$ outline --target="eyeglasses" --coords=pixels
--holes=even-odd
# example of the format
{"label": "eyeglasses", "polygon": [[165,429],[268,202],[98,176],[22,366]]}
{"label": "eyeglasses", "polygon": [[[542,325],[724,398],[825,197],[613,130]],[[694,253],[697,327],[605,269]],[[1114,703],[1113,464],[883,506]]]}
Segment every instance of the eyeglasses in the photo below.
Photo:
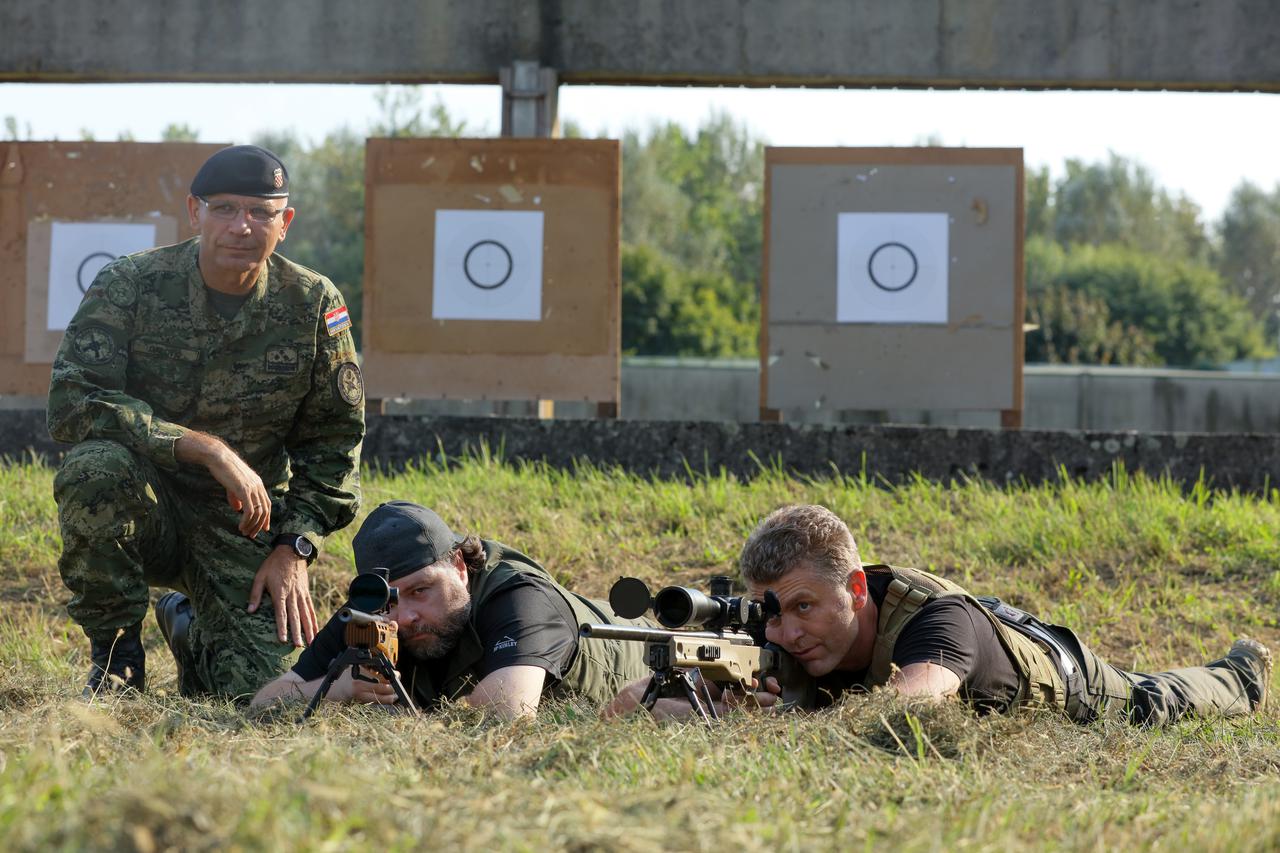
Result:
{"label": "eyeglasses", "polygon": [[269,224],[287,208],[277,209],[261,205],[244,206],[224,201],[210,201],[202,197],[197,198],[204,205],[211,216],[218,220],[229,221],[235,220],[243,210],[249,220],[257,224]]}

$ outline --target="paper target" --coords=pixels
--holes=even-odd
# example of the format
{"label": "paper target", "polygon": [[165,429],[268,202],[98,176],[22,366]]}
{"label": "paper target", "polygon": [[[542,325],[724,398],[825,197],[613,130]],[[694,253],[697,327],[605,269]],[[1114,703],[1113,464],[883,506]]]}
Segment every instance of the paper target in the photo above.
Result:
{"label": "paper target", "polygon": [[155,224],[53,222],[51,230],[47,316],[47,330],[64,331],[101,268],[118,257],[152,248],[156,245],[156,228]]}
{"label": "paper target", "polygon": [[436,214],[432,317],[436,319],[504,320],[538,321],[542,319],[542,262],[544,215],[542,211],[494,211],[438,210]]}
{"label": "paper target", "polygon": [[843,323],[904,323],[940,324],[948,322],[948,215],[943,213],[839,213],[837,226],[837,321]]}

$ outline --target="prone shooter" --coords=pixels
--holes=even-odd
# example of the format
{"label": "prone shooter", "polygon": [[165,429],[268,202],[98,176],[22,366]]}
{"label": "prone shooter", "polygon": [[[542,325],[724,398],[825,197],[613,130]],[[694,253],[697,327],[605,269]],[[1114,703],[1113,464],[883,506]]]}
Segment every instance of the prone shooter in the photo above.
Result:
{"label": "prone shooter", "polygon": [[375,568],[369,572],[358,574],[350,583],[347,604],[337,615],[345,625],[344,636],[347,646],[346,650],[333,660],[323,681],[301,716],[306,721],[323,699],[336,679],[349,667],[353,679],[371,682],[378,680],[365,672],[371,671],[392,686],[400,703],[413,715],[419,712],[402,684],[396,666],[399,648],[397,627],[386,615],[399,599],[398,589],[389,585],[389,569]]}

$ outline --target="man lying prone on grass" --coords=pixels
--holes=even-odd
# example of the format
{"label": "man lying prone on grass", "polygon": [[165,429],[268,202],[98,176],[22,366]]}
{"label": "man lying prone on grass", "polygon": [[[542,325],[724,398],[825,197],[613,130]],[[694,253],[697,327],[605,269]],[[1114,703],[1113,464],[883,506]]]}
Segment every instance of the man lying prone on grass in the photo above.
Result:
{"label": "man lying prone on grass", "polygon": [[[497,542],[455,535],[436,513],[416,504],[395,500],[377,507],[366,519],[352,542],[358,572],[387,568],[390,582],[400,593],[388,616],[395,622],[401,653],[398,669],[407,692],[417,705],[430,710],[445,700],[458,700],[508,718],[534,714],[543,696],[574,696],[605,703],[626,683],[648,672],[639,644],[578,637],[579,623],[604,621],[638,624],[605,616],[609,606],[579,596],[560,585],[534,560]],[[346,648],[343,625],[335,614],[301,655],[292,670],[266,684],[252,700],[255,706],[281,698],[312,698],[334,661]],[[375,683],[352,678],[349,670],[330,686],[326,699],[388,705],[398,701],[392,685],[379,678]]]}
{"label": "man lying prone on grass", "polygon": [[[1223,658],[1201,666],[1151,674],[1126,672],[1103,662],[1068,629],[1044,623],[993,598],[976,598],[954,583],[920,570],[861,564],[854,539],[844,522],[822,506],[786,506],[772,513],[751,534],[740,557],[740,570],[753,598],[774,592],[782,610],[767,623],[766,638],[787,650],[819,684],[819,704],[830,704],[845,692],[886,686],[907,697],[957,697],[980,711],[1010,712],[1024,706],[1057,708],[1078,722],[1089,722],[1104,714],[1115,714],[1137,724],[1157,725],[1194,715],[1236,716],[1259,710],[1266,704],[1272,665],[1270,651],[1256,640],[1238,639]],[[638,707],[647,678],[627,686],[604,711],[607,717],[629,712]],[[662,699],[653,709],[655,716],[687,716],[692,710],[684,700]],[[761,707],[776,704],[778,687],[770,680],[754,697]]]}

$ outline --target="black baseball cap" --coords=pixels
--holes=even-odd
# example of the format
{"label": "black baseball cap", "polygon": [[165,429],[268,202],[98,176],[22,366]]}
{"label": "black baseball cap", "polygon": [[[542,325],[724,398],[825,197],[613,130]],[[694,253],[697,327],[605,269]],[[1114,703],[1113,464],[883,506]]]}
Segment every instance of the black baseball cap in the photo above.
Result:
{"label": "black baseball cap", "polygon": [[391,501],[380,505],[368,515],[352,541],[357,572],[364,573],[380,567],[388,568],[391,581],[409,574],[446,557],[462,539],[453,533],[434,511],[409,501]]}
{"label": "black baseball cap", "polygon": [[238,145],[222,149],[211,156],[200,168],[190,186],[190,194],[201,198],[218,194],[227,194],[271,198],[285,197],[289,195],[288,173],[282,161],[272,151],[253,145]]}

